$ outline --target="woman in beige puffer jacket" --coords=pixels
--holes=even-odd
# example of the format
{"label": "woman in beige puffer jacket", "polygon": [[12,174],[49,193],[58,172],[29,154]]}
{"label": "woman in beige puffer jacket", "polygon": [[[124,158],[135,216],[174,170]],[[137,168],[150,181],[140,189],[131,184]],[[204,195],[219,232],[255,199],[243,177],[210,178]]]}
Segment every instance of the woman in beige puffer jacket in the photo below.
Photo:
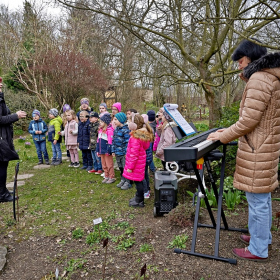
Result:
{"label": "woman in beige puffer jacket", "polygon": [[[280,53],[266,54],[266,49],[248,40],[243,40],[235,51],[232,57],[234,61],[238,61],[239,67],[244,72],[239,76],[247,82],[240,105],[239,116],[239,120],[227,129],[222,129],[214,133],[209,135],[208,140],[219,140],[223,143],[227,143],[235,139],[239,138],[237,155],[236,160],[236,169],[234,177],[234,187],[246,192],[249,210],[248,221],[248,225],[250,236],[241,235],[239,239],[250,246],[244,248],[237,248],[233,249],[233,254],[239,258],[254,261],[266,261],[268,256],[268,246],[272,241],[271,229],[272,219],[271,193],[279,184],[277,178],[278,165],[280,152]],[[256,53],[260,53],[260,57],[255,57]]]}

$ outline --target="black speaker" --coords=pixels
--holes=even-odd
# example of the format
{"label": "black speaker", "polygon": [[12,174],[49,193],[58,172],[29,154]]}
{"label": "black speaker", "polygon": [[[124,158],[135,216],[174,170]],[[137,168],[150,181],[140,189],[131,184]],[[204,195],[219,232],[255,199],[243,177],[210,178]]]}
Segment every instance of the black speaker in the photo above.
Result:
{"label": "black speaker", "polygon": [[177,178],[175,174],[171,172],[167,171],[157,171],[155,174],[155,187],[154,194],[155,192],[154,198],[155,196],[154,207],[154,216],[160,216],[166,213],[168,213],[174,208],[178,205],[177,198],[178,189],[177,184]]}

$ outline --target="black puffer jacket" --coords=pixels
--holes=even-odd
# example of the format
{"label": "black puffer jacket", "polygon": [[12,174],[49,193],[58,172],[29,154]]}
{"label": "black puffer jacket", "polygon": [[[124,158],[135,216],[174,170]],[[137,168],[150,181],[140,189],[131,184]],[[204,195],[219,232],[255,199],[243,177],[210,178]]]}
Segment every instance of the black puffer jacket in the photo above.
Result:
{"label": "black puffer jacket", "polygon": [[6,105],[4,98],[4,95],[1,91],[0,93],[0,137],[2,136],[3,139],[6,139],[11,149],[14,150],[13,139],[13,128],[12,123],[16,122],[19,119],[17,114],[11,114],[10,110],[9,109]]}

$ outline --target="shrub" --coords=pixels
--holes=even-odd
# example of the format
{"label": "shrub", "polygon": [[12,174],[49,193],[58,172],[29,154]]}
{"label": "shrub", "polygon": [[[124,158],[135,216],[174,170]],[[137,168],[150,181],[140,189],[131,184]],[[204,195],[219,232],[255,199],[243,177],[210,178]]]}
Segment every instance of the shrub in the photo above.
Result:
{"label": "shrub", "polygon": [[232,104],[231,107],[224,107],[222,110],[222,116],[218,124],[218,127],[228,127],[235,123],[239,118],[239,111],[240,103],[239,101]]}

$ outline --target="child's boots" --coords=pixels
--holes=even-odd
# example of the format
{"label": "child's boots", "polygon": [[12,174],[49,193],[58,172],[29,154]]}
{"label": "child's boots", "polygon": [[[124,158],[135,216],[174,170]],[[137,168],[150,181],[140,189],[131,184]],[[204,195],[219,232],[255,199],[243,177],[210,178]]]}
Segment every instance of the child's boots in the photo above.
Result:
{"label": "child's boots", "polygon": [[129,206],[132,207],[144,207],[144,197],[140,197],[136,196],[129,201]]}

